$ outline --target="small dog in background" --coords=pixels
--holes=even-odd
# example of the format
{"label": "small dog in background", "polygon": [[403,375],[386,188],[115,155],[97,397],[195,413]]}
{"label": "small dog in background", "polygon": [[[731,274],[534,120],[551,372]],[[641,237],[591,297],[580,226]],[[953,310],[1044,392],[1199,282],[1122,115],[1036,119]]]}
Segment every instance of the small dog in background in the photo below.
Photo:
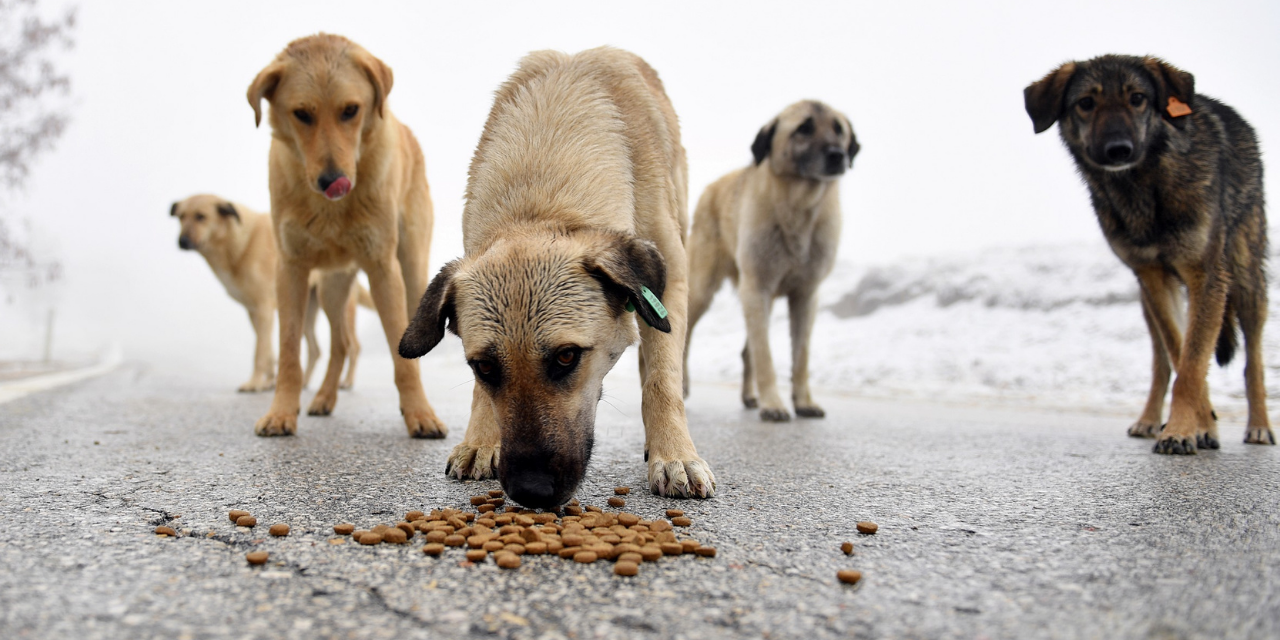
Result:
{"label": "small dog in background", "polygon": [[[276,311],[276,282],[277,252],[269,216],[212,195],[196,195],[172,204],[169,214],[179,220],[181,228],[178,244],[181,249],[198,251],[207,262],[230,296],[246,308],[256,335],[253,373],[250,379],[239,387],[239,392],[258,392],[273,389],[275,381],[275,359],[272,346],[272,332]],[[352,388],[360,346],[354,332],[356,303],[372,308],[368,292],[354,281],[341,318],[347,329],[340,334],[346,345],[347,373],[341,387],[347,389]],[[315,323],[320,298],[328,293],[321,290],[319,274],[312,273],[304,332],[308,343],[308,360],[303,384],[308,384],[321,352],[315,333]]]}
{"label": "small dog in background", "polygon": [[[1198,448],[1219,449],[1217,418],[1210,404],[1206,374],[1214,351],[1221,366],[1230,362],[1237,346],[1237,323],[1244,334],[1246,357],[1245,375],[1248,410],[1245,443],[1275,444],[1267,413],[1261,336],[1267,313],[1267,289],[1264,262],[1267,250],[1261,159],[1254,130],[1235,110],[1216,100],[1194,93],[1194,76],[1154,57],[1106,55],[1086,61],[1065,63],[1024,90],[1025,107],[1038,134],[1058,123],[1059,133],[1088,188],[1103,234],[1118,257],[1133,270],[1140,284],[1142,306],[1153,347],[1152,387],[1139,420],[1128,429],[1132,437],[1156,437],[1155,453],[1194,454]],[[1168,423],[1161,427],[1164,401],[1172,369],[1177,371]],[[1182,287],[1186,288],[1188,307],[1185,335],[1178,319]]]}
{"label": "small dog in background", "polygon": [[[848,117],[821,102],[809,100],[792,104],[761,129],[751,147],[754,161],[750,166],[729,173],[710,185],[700,198],[693,219],[689,248],[689,337],[726,277],[735,283],[743,306],[748,338],[742,353],[743,365],[742,401],[747,408],[759,407],[761,420],[786,421],[791,418],[779,395],[769,345],[769,318],[774,298],[786,296],[789,305],[792,358],[792,398],[797,416],[824,417],[824,411],[811,398],[808,380],[809,341],[817,310],[817,288],[833,268],[841,229],[838,180],[850,167],[860,148]],[[688,346],[684,349],[684,393],[689,394]]]}

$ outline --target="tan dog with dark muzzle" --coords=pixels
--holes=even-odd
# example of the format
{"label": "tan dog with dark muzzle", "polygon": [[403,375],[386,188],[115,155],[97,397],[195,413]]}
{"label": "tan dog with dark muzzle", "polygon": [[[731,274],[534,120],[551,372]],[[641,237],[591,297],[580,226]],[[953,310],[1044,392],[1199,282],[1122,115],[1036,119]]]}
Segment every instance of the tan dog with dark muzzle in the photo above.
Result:
{"label": "tan dog with dark muzzle", "polygon": [[[416,362],[395,356],[395,349],[428,279],[427,265],[433,218],[422,153],[411,131],[394,117],[386,103],[394,79],[390,68],[361,47],[340,36],[323,34],[294,41],[258,74],[248,90],[248,100],[260,122],[262,99],[269,100],[272,137],[269,166],[272,218],[280,254],[277,290],[280,320],[280,362],[276,393],[270,408],[254,427],[258,436],[291,435],[296,431],[302,378],[299,351],[310,270],[322,269],[325,288],[344,291],[360,269],[367,274],[373,299],[392,350],[401,414],[412,437],[443,438],[447,431],[426,399]],[[337,401],[336,385],[328,377],[307,411],[312,415],[329,415]],[[332,360],[342,360],[336,342]]]}
{"label": "tan dog with dark muzzle", "polygon": [[641,58],[619,49],[599,48],[572,55],[548,51],[531,53],[499,91],[472,163],[463,218],[465,257],[447,264],[431,284],[399,347],[403,357],[418,357],[438,344],[447,327],[459,336],[476,379],[470,423],[464,441],[453,450],[445,473],[480,479],[497,475],[510,498],[528,507],[556,507],[570,499],[582,479],[591,454],[595,414],[605,375],[639,336],[648,482],[659,495],[710,497],[714,492],[714,477],[689,437],[679,384],[686,316],[685,234],[687,169],[676,117],[656,73]]}
{"label": "tan dog with dark muzzle", "polygon": [[[698,202],[690,239],[690,334],[726,277],[734,282],[742,302],[748,338],[742,353],[743,369],[742,401],[748,409],[759,405],[761,420],[786,421],[791,418],[778,392],[769,345],[769,318],[774,298],[785,296],[789,305],[792,360],[792,397],[797,416],[822,417],[825,411],[812,400],[808,382],[809,341],[817,311],[817,289],[834,266],[842,223],[837,182],[850,166],[860,147],[847,117],[821,102],[808,100],[792,104],[760,130],[752,146],[754,164],[725,175],[708,187]],[[689,384],[686,346],[685,393]]]}

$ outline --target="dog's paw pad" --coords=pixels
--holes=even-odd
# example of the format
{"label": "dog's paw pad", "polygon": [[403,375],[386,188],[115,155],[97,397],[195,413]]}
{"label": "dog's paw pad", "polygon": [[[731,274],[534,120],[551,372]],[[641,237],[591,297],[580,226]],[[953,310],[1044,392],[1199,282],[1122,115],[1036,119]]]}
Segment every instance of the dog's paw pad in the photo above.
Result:
{"label": "dog's paw pad", "polygon": [[798,417],[811,418],[825,418],[825,412],[821,407],[814,405],[809,406],[798,406],[795,408],[795,412]]}
{"label": "dog's paw pad", "polygon": [[708,464],[696,455],[684,460],[667,460],[652,455],[649,460],[649,481],[652,492],[656,495],[671,497],[698,498],[709,498],[715,495],[715,478]]}
{"label": "dog's paw pad", "polygon": [[791,420],[791,415],[786,409],[776,408],[764,408],[759,411],[760,420],[768,422],[787,422]]}
{"label": "dog's paw pad", "polygon": [[1129,427],[1127,432],[1130,437],[1139,438],[1155,438],[1164,426],[1153,423],[1138,421]]}
{"label": "dog's paw pad", "polygon": [[1196,442],[1197,449],[1215,450],[1220,448],[1219,441],[1213,436],[1206,433],[1197,435]]}
{"label": "dog's paw pad", "polygon": [[441,439],[446,437],[448,433],[447,427],[431,410],[404,412],[404,419],[409,436],[414,438],[435,439]]}
{"label": "dog's paw pad", "polygon": [[296,416],[269,414],[259,419],[255,426],[255,434],[262,437],[283,436],[295,435],[297,427],[297,421]]}
{"label": "dog's paw pad", "polygon": [[466,443],[462,443],[456,446],[451,453],[446,464],[445,474],[460,480],[468,478],[479,480],[496,478],[500,451],[500,446],[485,446],[475,447]]}
{"label": "dog's paw pad", "polygon": [[1173,455],[1192,455],[1197,453],[1196,446],[1194,439],[1184,437],[1165,437],[1158,440],[1153,450],[1155,453]]}
{"label": "dog's paw pad", "polygon": [[1273,431],[1268,427],[1251,427],[1246,432],[1244,442],[1248,444],[1256,444],[1275,445],[1276,443]]}

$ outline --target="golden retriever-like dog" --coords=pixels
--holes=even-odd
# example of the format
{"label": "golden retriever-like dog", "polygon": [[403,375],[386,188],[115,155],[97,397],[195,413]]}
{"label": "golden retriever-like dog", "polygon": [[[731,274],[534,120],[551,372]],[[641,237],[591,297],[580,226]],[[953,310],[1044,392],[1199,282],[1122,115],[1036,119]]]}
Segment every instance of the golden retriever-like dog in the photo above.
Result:
{"label": "golden retriever-like dog", "polygon": [[681,392],[687,290],[684,240],[687,215],[687,168],[676,116],[656,72],[636,55],[607,47],[570,55],[549,51],[531,53],[499,91],[470,168],[463,222],[465,256],[446,265],[430,285],[400,345],[401,355],[417,358],[442,340],[446,326],[459,336],[476,379],[468,433],[449,458],[446,473],[478,479],[497,475],[511,499],[529,507],[555,507],[570,499],[584,475],[592,449],[596,407],[602,395],[601,381],[629,345],[639,339],[648,480],[655,494],[708,497],[714,494],[715,478],[689,437]]}
{"label": "golden retriever-like dog", "polygon": [[[760,130],[752,146],[753,164],[725,175],[705,189],[694,215],[690,241],[689,334],[726,278],[733,280],[742,302],[748,338],[742,353],[743,367],[742,401],[747,408],[759,407],[761,420],[786,421],[791,418],[778,392],[768,339],[769,315],[775,298],[784,296],[788,299],[792,358],[792,398],[797,416],[824,417],[824,410],[812,400],[808,380],[809,342],[817,310],[817,289],[834,265],[841,227],[838,180],[851,165],[860,148],[848,117],[823,103],[809,99],[791,105]],[[686,347],[685,394],[689,384]]]}
{"label": "golden retriever-like dog", "polygon": [[[277,253],[270,217],[213,195],[201,194],[173,203],[169,213],[180,222],[179,247],[184,250],[194,250],[204,258],[229,295],[246,308],[256,335],[253,375],[238,388],[239,392],[257,392],[273,389],[275,384],[275,359],[272,347],[272,331],[276,314],[276,283]],[[339,387],[346,389],[353,387],[360,346],[355,333],[356,304],[373,308],[368,292],[354,280],[343,308],[343,331],[331,333],[334,340],[344,340],[347,357],[347,373]],[[308,344],[308,358],[302,385],[308,385],[321,352],[314,330],[320,298],[333,293],[321,290],[317,273],[312,272],[303,330]]]}
{"label": "golden retriever-like dog", "polygon": [[[390,68],[363,48],[341,36],[322,34],[295,40],[256,76],[246,93],[257,123],[261,121],[261,100],[268,100],[272,137],[269,165],[272,219],[280,255],[277,282],[280,322],[280,362],[275,396],[267,414],[256,423],[255,432],[262,437],[296,433],[302,377],[299,350],[310,270],[320,268],[326,289],[345,292],[358,269],[364,271],[393,356],[401,412],[410,437],[443,438],[448,431],[425,398],[417,362],[395,356],[394,350],[408,322],[408,309],[416,306],[428,280],[428,257],[433,217],[422,152],[411,131],[397,120],[386,103],[394,79]],[[337,400],[336,376],[333,365],[307,411],[311,415],[329,415]],[[342,308],[320,300],[330,318],[338,317]],[[330,362],[343,358],[336,343]]]}

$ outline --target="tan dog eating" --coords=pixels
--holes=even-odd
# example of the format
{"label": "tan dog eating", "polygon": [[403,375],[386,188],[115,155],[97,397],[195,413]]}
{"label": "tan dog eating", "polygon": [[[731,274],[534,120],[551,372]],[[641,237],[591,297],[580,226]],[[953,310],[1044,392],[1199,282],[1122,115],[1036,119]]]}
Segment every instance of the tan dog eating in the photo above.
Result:
{"label": "tan dog eating", "polygon": [[[360,269],[364,271],[393,356],[401,414],[411,437],[442,438],[447,430],[429,404],[422,387],[417,362],[395,356],[394,350],[408,322],[408,309],[415,307],[428,279],[427,265],[432,225],[432,210],[421,149],[409,129],[397,120],[385,102],[394,82],[390,68],[363,48],[340,36],[322,34],[295,40],[257,75],[248,90],[247,97],[260,123],[262,99],[269,101],[272,132],[269,166],[272,215],[280,256],[277,290],[280,320],[280,365],[275,396],[268,412],[256,423],[255,432],[263,437],[296,433],[302,378],[299,351],[310,270],[320,268],[326,289],[344,291]],[[328,376],[307,411],[312,415],[329,415],[338,397]],[[341,310],[321,301],[331,318]]]}
{"label": "tan dog eating", "polygon": [[684,242],[687,205],[687,171],[677,120],[656,73],[641,58],[619,49],[599,48],[572,55],[548,51],[531,53],[499,91],[470,168],[463,222],[465,256],[445,266],[431,284],[399,347],[401,355],[417,358],[440,342],[447,327],[459,336],[476,379],[468,433],[449,458],[446,474],[480,479],[497,475],[510,498],[528,507],[554,507],[567,502],[581,481],[590,457],[602,379],[630,344],[639,338],[648,482],[657,495],[710,497],[715,491],[714,477],[689,437],[680,386],[687,294]]}
{"label": "tan dog eating", "polygon": [[[275,359],[272,347],[272,331],[277,309],[276,291],[277,250],[269,216],[215,196],[206,194],[193,196],[172,204],[169,214],[179,220],[181,228],[178,244],[181,249],[197,251],[204,258],[229,295],[247,309],[256,337],[253,373],[249,381],[239,387],[240,392],[257,392],[273,389],[275,382]],[[348,295],[342,299],[341,331],[331,331],[332,339],[343,341],[348,363],[347,374],[340,387],[352,388],[360,348],[355,332],[355,312],[357,303],[372,308],[368,294],[358,283],[352,282]],[[318,273],[312,273],[303,331],[308,343],[308,358],[303,380],[304,386],[308,385],[321,352],[315,333],[315,324],[320,299],[335,293],[320,289]],[[336,363],[340,372],[342,362],[340,358]]]}

